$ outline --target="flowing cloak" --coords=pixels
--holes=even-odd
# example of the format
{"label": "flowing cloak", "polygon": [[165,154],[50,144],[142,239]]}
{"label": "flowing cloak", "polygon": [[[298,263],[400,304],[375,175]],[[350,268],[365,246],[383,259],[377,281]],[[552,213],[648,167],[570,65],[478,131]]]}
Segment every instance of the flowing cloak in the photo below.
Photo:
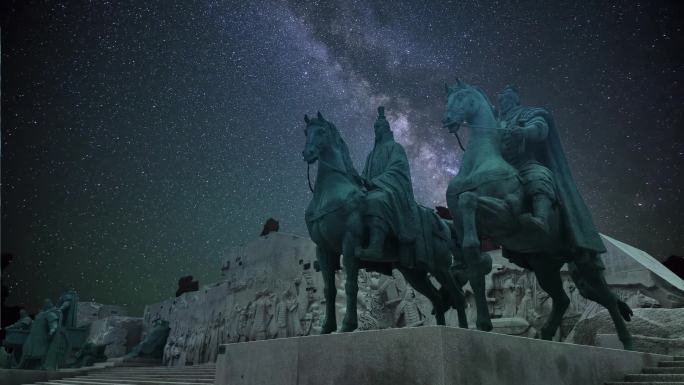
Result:
{"label": "flowing cloak", "polygon": [[389,137],[375,144],[373,149],[367,158],[363,173],[363,177],[371,182],[385,193],[390,208],[390,218],[385,218],[390,226],[394,230],[394,234],[401,242],[411,242],[415,240],[416,206],[411,181],[409,163],[405,152],[402,146],[393,140],[393,135],[389,131]]}
{"label": "flowing cloak", "polygon": [[550,169],[553,173],[556,188],[568,242],[574,247],[594,251],[598,253],[605,253],[606,249],[593,222],[592,217],[576,186],[566,159],[552,116],[546,109],[538,107],[521,108],[514,122],[525,122],[535,117],[541,117],[545,119],[548,125],[548,134],[544,145],[540,143],[537,146],[536,156],[538,161]]}

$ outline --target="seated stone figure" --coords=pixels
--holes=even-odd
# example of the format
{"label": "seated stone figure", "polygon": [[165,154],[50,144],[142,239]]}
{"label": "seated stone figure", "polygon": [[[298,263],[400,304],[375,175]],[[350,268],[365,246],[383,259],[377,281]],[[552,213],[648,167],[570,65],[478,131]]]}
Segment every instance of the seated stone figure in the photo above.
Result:
{"label": "seated stone figure", "polygon": [[155,325],[146,337],[127,354],[125,358],[145,358],[162,359],[165,345],[170,332],[169,322],[161,319],[156,321]]}

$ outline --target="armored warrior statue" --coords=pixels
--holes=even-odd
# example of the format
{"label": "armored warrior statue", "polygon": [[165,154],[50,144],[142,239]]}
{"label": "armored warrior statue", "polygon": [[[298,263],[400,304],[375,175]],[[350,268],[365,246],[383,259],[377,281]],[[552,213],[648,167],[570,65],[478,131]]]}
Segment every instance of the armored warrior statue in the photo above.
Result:
{"label": "armored warrior statue", "polygon": [[521,106],[518,90],[515,86],[509,85],[498,94],[499,112],[499,124],[504,128],[509,129],[502,139],[502,156],[519,171],[525,195],[531,201],[532,213],[524,214],[520,218],[523,225],[549,233],[548,216],[554,203],[559,201],[565,228],[571,242],[575,248],[598,253],[605,253],[605,248],[592,221],[590,213],[577,189],[566,160],[551,114],[545,108]]}
{"label": "armored warrior statue", "polygon": [[369,243],[366,249],[357,250],[357,257],[368,260],[377,260],[381,258],[385,240],[388,234],[393,235],[401,243],[414,243],[416,231],[416,206],[411,181],[409,164],[405,151],[402,146],[395,141],[389,124],[384,114],[384,107],[380,106],[378,110],[378,116],[374,125],[375,137],[374,149],[369,154],[362,174],[368,193],[366,198],[367,204],[364,221],[369,233]]}

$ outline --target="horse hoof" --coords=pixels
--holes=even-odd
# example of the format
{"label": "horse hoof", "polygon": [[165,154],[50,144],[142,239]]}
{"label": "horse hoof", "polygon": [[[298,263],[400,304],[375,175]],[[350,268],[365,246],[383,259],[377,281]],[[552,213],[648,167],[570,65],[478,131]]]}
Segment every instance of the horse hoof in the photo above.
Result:
{"label": "horse hoof", "polygon": [[479,322],[481,321],[476,322],[476,326],[478,330],[483,331],[489,332],[489,331],[493,330],[493,326],[491,322],[489,320],[485,322]]}
{"label": "horse hoof", "polygon": [[555,334],[556,333],[551,333],[551,332],[542,328],[540,335],[541,335],[541,339],[546,340],[552,340]]}
{"label": "horse hoof", "polygon": [[347,332],[351,332],[355,331],[358,327],[359,326],[355,323],[351,324],[343,324],[342,328],[339,331],[342,333]]}
{"label": "horse hoof", "polygon": [[334,324],[328,325],[324,324],[321,330],[321,334],[329,334],[336,331],[337,329],[337,328],[336,324]]}

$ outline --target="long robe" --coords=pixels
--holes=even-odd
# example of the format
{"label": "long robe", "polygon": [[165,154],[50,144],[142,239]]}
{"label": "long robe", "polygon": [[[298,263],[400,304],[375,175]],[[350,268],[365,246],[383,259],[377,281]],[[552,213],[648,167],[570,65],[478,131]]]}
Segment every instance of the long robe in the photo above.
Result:
{"label": "long robe", "polygon": [[[377,140],[373,149],[368,156],[363,172],[363,177],[384,193],[382,205],[386,205],[386,209],[380,209],[369,206],[367,214],[381,216],[387,223],[398,240],[402,242],[411,242],[415,240],[416,234],[416,213],[417,209],[412,188],[409,164],[406,154],[402,146],[394,141],[392,132],[388,130],[382,137]],[[373,189],[368,193],[373,195]]]}

